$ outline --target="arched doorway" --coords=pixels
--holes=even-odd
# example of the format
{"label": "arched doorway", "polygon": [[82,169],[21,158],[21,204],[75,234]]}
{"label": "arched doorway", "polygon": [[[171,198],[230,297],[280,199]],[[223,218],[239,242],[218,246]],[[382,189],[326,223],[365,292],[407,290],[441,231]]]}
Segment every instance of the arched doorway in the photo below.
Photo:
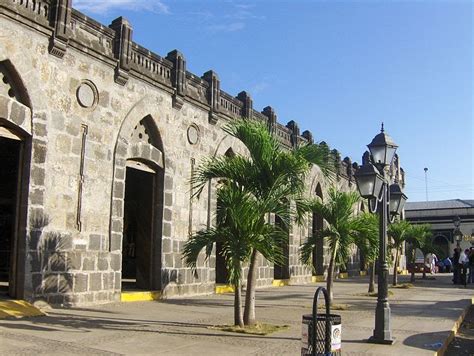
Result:
{"label": "arched doorway", "polygon": [[0,66],[0,102],[3,107],[1,111],[8,114],[0,118],[0,293],[5,293],[14,298],[24,298],[26,247],[26,233],[28,201],[28,193],[31,147],[31,103],[20,77],[10,61],[1,61]]}
{"label": "arched doorway", "polygon": [[275,218],[275,225],[279,227],[284,231],[285,237],[280,246],[282,250],[283,258],[282,264],[275,263],[274,268],[274,279],[279,280],[290,279],[289,256],[289,226],[286,225],[280,216],[276,215]]}
{"label": "arched doorway", "polygon": [[2,291],[7,292],[14,295],[14,287],[16,279],[15,275],[17,262],[16,258],[19,217],[18,211],[20,207],[20,202],[19,198],[21,194],[20,190],[22,158],[23,154],[23,142],[20,137],[6,131],[5,127],[0,126],[0,227],[0,284]]}
{"label": "arched doorway", "polygon": [[151,117],[146,117],[136,125],[131,135],[128,159],[126,160],[123,220],[122,249],[122,290],[138,289],[145,290],[155,290],[161,288],[161,256],[164,174],[161,139],[154,123]]}
{"label": "arched doorway", "polygon": [[[323,275],[325,270],[324,269],[324,239],[317,239],[316,242],[315,247],[313,251],[313,268],[314,266],[313,275]],[[323,220],[322,216],[318,214],[313,212],[312,217],[312,232],[314,236],[323,229]],[[318,182],[318,184],[315,191],[315,195],[319,197],[323,201],[323,195],[321,186]]]}
{"label": "arched doorway", "polygon": [[434,246],[436,246],[439,253],[438,259],[444,259],[449,256],[450,251],[449,248],[449,241],[447,237],[441,234],[439,234],[434,237],[433,242]]}
{"label": "arched doorway", "polygon": [[[216,244],[216,271],[215,280],[216,284],[227,284],[228,280],[229,274],[225,259],[222,243],[218,242]],[[235,156],[235,154],[231,147],[225,153],[225,157],[231,158]],[[217,209],[219,209],[219,204],[221,203],[217,199]]]}

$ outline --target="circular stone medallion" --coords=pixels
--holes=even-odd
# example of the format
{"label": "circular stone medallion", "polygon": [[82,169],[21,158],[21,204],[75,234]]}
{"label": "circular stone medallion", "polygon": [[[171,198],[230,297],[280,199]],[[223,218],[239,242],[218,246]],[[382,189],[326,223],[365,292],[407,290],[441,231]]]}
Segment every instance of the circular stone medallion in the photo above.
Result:
{"label": "circular stone medallion", "polygon": [[187,132],[187,136],[189,143],[193,145],[197,143],[199,140],[199,128],[195,125],[193,124],[189,126]]}
{"label": "circular stone medallion", "polygon": [[97,98],[97,91],[95,87],[91,82],[85,81],[80,84],[80,85],[77,90],[77,99],[79,103],[82,107],[89,108],[90,108],[95,105]]}

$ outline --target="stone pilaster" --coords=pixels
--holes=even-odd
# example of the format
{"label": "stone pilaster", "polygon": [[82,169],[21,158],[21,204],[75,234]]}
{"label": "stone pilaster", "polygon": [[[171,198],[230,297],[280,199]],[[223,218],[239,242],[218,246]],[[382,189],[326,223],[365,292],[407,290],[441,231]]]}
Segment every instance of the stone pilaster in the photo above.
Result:
{"label": "stone pilaster", "polygon": [[115,58],[118,60],[116,69],[115,70],[115,82],[121,85],[125,85],[128,80],[129,76],[131,52],[132,34],[133,31],[129,21],[122,17],[118,17],[120,18],[115,19],[109,27],[115,31],[114,48],[113,50]]}
{"label": "stone pilaster", "polygon": [[208,102],[211,108],[209,115],[209,123],[216,124],[218,119],[217,115],[220,110],[220,81],[218,75],[214,71],[210,70],[204,74],[202,78],[209,84],[207,95]]}
{"label": "stone pilaster", "polygon": [[172,50],[174,51],[169,52],[166,58],[172,62],[173,62],[173,68],[171,72],[171,81],[173,86],[175,90],[173,97],[173,107],[179,110],[182,106],[184,102],[183,99],[187,93],[186,70],[186,61],[183,54],[176,50]]}
{"label": "stone pilaster", "polygon": [[271,106],[268,106],[263,109],[262,114],[266,116],[268,119],[267,121],[269,130],[270,132],[274,132],[276,126],[277,120],[277,116],[274,110]]}
{"label": "stone pilaster", "polygon": [[59,58],[63,58],[67,48],[69,39],[70,33],[69,25],[71,16],[71,10],[72,0],[56,0],[51,8],[50,23],[54,30],[52,35],[50,39],[49,49],[49,53]]}
{"label": "stone pilaster", "polygon": [[239,99],[243,104],[242,113],[243,111],[243,117],[249,119],[253,118],[252,117],[253,109],[253,101],[251,97],[247,92],[243,91],[238,94],[237,99]]}

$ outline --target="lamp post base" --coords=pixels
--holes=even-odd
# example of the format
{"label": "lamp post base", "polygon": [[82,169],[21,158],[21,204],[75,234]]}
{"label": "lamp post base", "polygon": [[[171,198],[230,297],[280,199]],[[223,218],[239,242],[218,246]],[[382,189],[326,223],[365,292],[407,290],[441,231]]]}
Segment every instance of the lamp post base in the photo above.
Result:
{"label": "lamp post base", "polygon": [[367,342],[376,344],[393,345],[396,341],[396,339],[394,338],[386,338],[388,339],[381,338],[377,338],[373,336],[371,336],[367,341]]}

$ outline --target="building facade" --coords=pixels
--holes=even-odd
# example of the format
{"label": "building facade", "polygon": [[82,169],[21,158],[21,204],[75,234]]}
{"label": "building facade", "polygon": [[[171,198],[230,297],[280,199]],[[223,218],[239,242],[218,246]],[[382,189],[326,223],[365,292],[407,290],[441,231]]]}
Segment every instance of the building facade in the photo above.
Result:
{"label": "building facade", "polygon": [[[432,241],[437,246],[442,258],[448,257],[452,257],[454,249],[458,245],[463,249],[469,248],[474,245],[474,200],[453,199],[453,200],[418,202],[408,202],[405,207],[406,220],[414,224],[430,224],[432,231]],[[455,233],[458,228],[460,230],[460,234]]]}
{"label": "building facade", "polygon": [[[225,283],[225,272],[215,250],[210,260],[200,259],[196,273],[183,265],[181,253],[184,243],[194,231],[211,226],[216,205],[215,182],[210,182],[199,200],[191,198],[190,176],[203,158],[231,152],[245,154],[244,148],[222,130],[222,125],[241,117],[264,122],[286,149],[314,140],[309,131],[301,132],[294,120],[285,125],[278,123],[275,111],[269,106],[260,111],[255,110],[250,95],[245,91],[233,96],[221,90],[219,76],[212,70],[198,76],[186,70],[186,61],[182,53],[175,50],[162,57],[133,42],[131,25],[123,18],[117,18],[108,27],[98,23],[72,8],[70,0],[0,0],[0,165],[0,252],[2,259],[0,274],[12,297],[33,300],[42,299],[51,304],[82,305],[120,300],[122,289],[159,290],[165,296],[213,293],[216,284]],[[277,278],[299,283],[311,281],[312,270],[299,261],[299,247],[314,229],[322,228],[323,220],[315,216],[306,226],[291,228],[288,235],[287,265],[276,268],[261,257],[258,270],[258,286],[269,286]],[[313,167],[307,186],[307,195],[324,198],[330,183],[344,190],[356,189],[353,174],[358,165],[334,151],[338,180],[334,183],[326,182],[317,166]],[[327,248],[322,244],[315,250],[315,266],[318,274],[324,274],[327,264]],[[358,253],[356,248],[347,269],[355,275],[360,269]],[[397,178],[402,173],[397,162]]]}

